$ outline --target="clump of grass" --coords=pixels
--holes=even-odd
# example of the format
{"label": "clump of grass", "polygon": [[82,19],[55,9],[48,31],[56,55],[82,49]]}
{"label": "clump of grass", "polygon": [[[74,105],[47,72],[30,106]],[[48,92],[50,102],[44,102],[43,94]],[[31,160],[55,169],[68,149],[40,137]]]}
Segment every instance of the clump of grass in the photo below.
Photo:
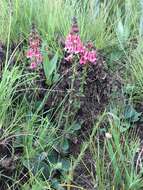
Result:
{"label": "clump of grass", "polygon": [[128,59],[130,59],[130,63],[129,70],[131,73],[131,75],[132,83],[129,83],[132,88],[131,93],[133,94],[133,98],[138,101],[140,101],[142,98],[142,94],[143,90],[142,85],[143,87],[143,79],[142,75],[143,67],[142,60],[143,62],[142,49],[142,44],[141,42],[138,46],[133,52],[130,58]]}
{"label": "clump of grass", "polygon": [[[90,149],[92,164],[90,168],[88,163],[84,161],[83,157],[86,152],[82,152],[82,157],[79,161],[79,163],[83,162],[84,168],[83,172],[90,174],[90,181],[87,182],[85,178],[85,184],[90,184],[91,187],[101,189],[101,190],[108,189],[137,189],[139,190],[143,188],[142,169],[136,171],[136,156],[140,147],[140,142],[138,138],[135,133],[121,132],[119,128],[122,128],[122,123],[117,122],[118,116],[113,113],[109,113],[105,112],[99,119],[99,122],[93,129],[92,135],[90,137],[90,141],[87,141],[87,147]],[[100,126],[104,120],[108,121],[108,125],[106,131],[108,131],[108,135],[105,134],[104,138],[101,137],[101,131]]]}

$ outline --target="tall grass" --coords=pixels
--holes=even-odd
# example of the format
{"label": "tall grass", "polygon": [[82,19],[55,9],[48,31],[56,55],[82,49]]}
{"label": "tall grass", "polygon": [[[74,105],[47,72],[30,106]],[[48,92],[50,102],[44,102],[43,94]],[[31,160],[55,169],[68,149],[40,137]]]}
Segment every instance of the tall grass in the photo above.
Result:
{"label": "tall grass", "polygon": [[[141,190],[143,187],[142,172],[142,168],[139,170],[137,170],[138,166],[137,167],[136,157],[138,160],[138,152],[140,148],[140,143],[138,138],[133,131],[131,133],[125,132],[124,133],[119,130],[122,128],[122,122],[116,122],[121,119],[113,113],[103,113],[102,120],[98,123],[98,127],[95,131],[94,135],[90,137],[89,147],[91,154],[92,164],[90,167],[88,163],[84,163],[86,171],[90,177],[90,181],[84,181],[89,184],[95,188],[102,190],[120,189],[127,190],[125,189],[132,190]],[[101,137],[100,126],[104,120],[104,118],[108,124],[106,132],[110,133],[111,137],[104,137],[106,138]],[[95,128],[93,128],[93,132],[94,130]]]}
{"label": "tall grass", "polygon": [[[130,71],[132,78],[132,83],[129,82],[132,87],[133,87],[133,91],[134,97],[136,100],[141,101],[143,97],[142,95],[143,93],[143,78],[142,74],[143,70],[143,62],[142,49],[143,45],[142,47],[142,42],[139,42],[139,44],[137,48],[133,52],[132,56],[130,58],[130,63],[131,61],[130,67]],[[141,40],[140,38],[139,40]]]}
{"label": "tall grass", "polygon": [[[120,18],[115,15],[119,8],[123,9],[123,4],[126,10],[123,17],[126,17],[125,24],[132,25],[132,30],[128,29],[132,34],[137,27],[135,22],[138,18],[137,5],[136,1],[129,2],[128,0],[125,4],[122,0],[122,3],[116,0],[112,1],[104,1],[100,3],[94,0],[87,0],[82,1],[73,0],[75,1],[55,0],[52,1],[48,0],[28,0],[19,1],[15,0],[11,2],[12,12],[12,19],[11,40],[17,41],[21,35],[28,36],[32,23],[36,24],[37,28],[44,37],[48,42],[53,44],[55,40],[55,36],[60,34],[64,36],[68,33],[72,17],[77,16],[80,27],[80,32],[83,38],[87,40],[91,40],[95,41],[97,48],[102,48],[116,44],[118,38],[116,36],[116,30],[113,29],[116,28],[116,24]],[[5,38],[5,32],[7,31],[6,27],[9,19],[9,2],[4,0],[1,3],[2,10],[1,15],[2,15],[1,24],[1,29],[0,33],[2,42]],[[124,35],[126,31],[125,30]]]}

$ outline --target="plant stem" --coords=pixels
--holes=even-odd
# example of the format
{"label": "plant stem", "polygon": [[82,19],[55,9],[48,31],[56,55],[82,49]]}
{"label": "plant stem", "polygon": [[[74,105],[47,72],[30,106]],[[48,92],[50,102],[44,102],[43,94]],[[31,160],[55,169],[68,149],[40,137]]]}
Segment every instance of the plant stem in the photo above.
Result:
{"label": "plant stem", "polygon": [[75,62],[73,66],[73,74],[71,84],[70,92],[68,93],[70,93],[69,98],[69,102],[67,112],[66,120],[65,125],[65,129],[67,129],[69,118],[69,116],[71,108],[73,94],[74,88],[74,82],[76,77],[77,67],[77,63]]}
{"label": "plant stem", "polygon": [[82,95],[84,91],[84,85],[86,80],[87,74],[87,63],[84,68],[82,77],[81,90]]}

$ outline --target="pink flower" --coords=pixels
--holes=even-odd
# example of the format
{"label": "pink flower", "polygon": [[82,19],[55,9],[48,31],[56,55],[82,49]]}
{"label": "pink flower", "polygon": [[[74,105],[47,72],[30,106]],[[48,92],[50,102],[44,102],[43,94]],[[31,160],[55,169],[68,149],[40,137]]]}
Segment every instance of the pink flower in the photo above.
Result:
{"label": "pink flower", "polygon": [[73,59],[74,54],[78,54],[79,58],[80,58],[79,63],[82,64],[92,63],[95,64],[97,59],[96,52],[96,51],[91,49],[93,49],[93,44],[92,42],[88,42],[87,46],[84,46],[81,40],[79,35],[77,34],[78,30],[79,32],[76,20],[74,20],[74,23],[73,23],[71,32],[67,35],[65,42],[65,49],[69,54],[69,56],[64,59],[69,62]]}
{"label": "pink flower", "polygon": [[30,66],[31,69],[35,69],[38,65],[39,64],[42,62],[42,55],[40,51],[40,39],[37,33],[32,33],[30,38],[29,41],[29,49],[26,54],[26,57],[29,58],[31,63]]}
{"label": "pink flower", "polygon": [[87,61],[83,55],[80,59],[79,63],[82,64],[86,64],[87,62]]}
{"label": "pink flower", "polygon": [[96,63],[96,51],[91,51],[85,50],[81,57],[80,62],[80,64],[85,64],[89,62],[94,63]]}
{"label": "pink flower", "polygon": [[89,52],[86,50],[83,54],[85,60],[88,61],[89,57]]}
{"label": "pink flower", "polygon": [[39,49],[35,49],[34,54],[33,52],[33,57],[35,57],[37,61],[42,62],[42,57],[41,53]]}
{"label": "pink flower", "polygon": [[34,62],[31,62],[30,67],[30,69],[35,69],[37,66],[36,62],[32,61]]}
{"label": "pink flower", "polygon": [[39,46],[40,44],[40,40],[38,39],[34,39],[30,41],[30,46],[31,48],[35,48]]}
{"label": "pink flower", "polygon": [[92,50],[92,51],[88,53],[88,58],[89,62],[94,63],[95,63],[97,59],[96,55],[96,51]]}
{"label": "pink flower", "polygon": [[39,54],[39,56],[37,58],[37,63],[41,63],[43,59],[41,54]]}
{"label": "pink flower", "polygon": [[84,48],[82,44],[80,44],[74,48],[75,55],[76,54],[83,53],[84,52]]}
{"label": "pink flower", "polygon": [[32,58],[33,56],[33,49],[29,49],[26,54],[27,59],[28,58]]}
{"label": "pink flower", "polygon": [[83,45],[81,41],[80,36],[76,34],[69,34],[66,39],[65,44],[65,50],[69,53],[71,53],[74,54],[72,53],[77,54],[83,52]]}
{"label": "pink flower", "polygon": [[83,54],[86,52],[86,47],[84,45],[82,48],[81,46],[80,53]]}

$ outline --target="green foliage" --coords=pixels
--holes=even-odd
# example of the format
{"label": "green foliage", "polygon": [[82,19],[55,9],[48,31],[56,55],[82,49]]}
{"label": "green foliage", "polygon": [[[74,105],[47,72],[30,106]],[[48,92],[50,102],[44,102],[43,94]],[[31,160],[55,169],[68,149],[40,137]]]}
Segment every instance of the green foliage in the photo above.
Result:
{"label": "green foliage", "polygon": [[[48,153],[44,152],[40,154],[39,152],[34,158],[32,158],[27,160],[23,160],[23,163],[26,168],[32,173],[32,175],[36,177],[38,175],[41,180],[44,179],[48,180],[51,184],[51,186],[58,190],[60,190],[57,188],[62,188],[60,184],[60,183],[62,179],[66,180],[67,171],[68,172],[69,172],[71,164],[69,159],[64,158],[60,158],[57,152],[53,150],[52,151]],[[59,171],[61,175],[60,177],[59,175],[59,180],[55,178],[54,179],[54,175],[58,172],[56,171]],[[61,176],[61,180],[60,178]]]}
{"label": "green foliage", "polygon": [[58,60],[58,53],[55,54],[51,60],[50,61],[47,54],[44,50],[44,46],[42,49],[43,61],[43,65],[44,71],[47,81],[47,83],[49,86],[58,81],[59,77],[59,73],[58,75],[57,70],[58,64],[57,66]]}
{"label": "green foliage", "polygon": [[69,133],[73,134],[79,130],[81,129],[81,124],[74,121],[71,125],[70,127],[69,125],[69,131],[68,129]]}
{"label": "green foliage", "polygon": [[136,111],[131,103],[127,104],[126,104],[121,106],[117,108],[116,109],[115,104],[113,108],[114,109],[110,109],[110,113],[114,119],[114,121],[117,127],[119,127],[119,131],[122,133],[126,131],[130,128],[133,128],[135,123],[136,122],[140,120],[142,113]]}
{"label": "green foliage", "polygon": [[129,26],[125,24],[124,25],[121,18],[121,14],[119,9],[117,12],[117,21],[118,19],[117,27],[117,31],[116,29],[118,39],[120,44],[124,46],[124,45],[128,40],[130,29],[129,31]]}
{"label": "green foliage", "polygon": [[124,113],[125,119],[129,120],[131,122],[137,122],[139,120],[142,113],[138,113],[131,105],[127,105],[125,108]]}
{"label": "green foliage", "polygon": [[[1,52],[1,42],[7,45],[6,59],[2,61],[0,53],[0,64],[2,68],[0,71],[1,76],[0,83],[0,128],[1,132],[0,139],[1,141],[0,146],[4,145],[8,145],[12,146],[11,154],[13,159],[17,150],[22,151],[15,157],[18,157],[18,163],[15,168],[16,172],[11,177],[13,185],[8,189],[39,190],[54,189],[61,190],[65,189],[62,184],[67,184],[67,189],[72,189],[71,183],[74,182],[74,175],[79,163],[83,162],[95,189],[105,190],[116,189],[138,190],[143,189],[142,172],[142,167],[138,172],[135,167],[135,157],[140,147],[140,143],[135,134],[130,134],[135,128],[136,123],[140,121],[142,113],[136,109],[136,101],[141,105],[143,96],[143,86],[142,25],[142,8],[137,0],[117,0],[109,1],[87,0],[80,1],[76,0],[16,0],[10,1],[2,0],[0,3],[0,49]],[[82,129],[82,124],[72,120],[77,113],[72,113],[69,106],[69,112],[64,113],[64,107],[62,103],[55,108],[61,113],[59,118],[55,113],[51,116],[48,110],[44,110],[49,100],[50,90],[53,90],[59,79],[58,69],[60,61],[60,55],[61,49],[59,45],[60,38],[65,37],[70,30],[71,18],[77,16],[81,36],[85,41],[92,40],[97,48],[105,52],[107,64],[116,72],[119,77],[123,83],[123,89],[128,97],[123,97],[124,101],[123,105],[114,105],[110,112],[99,116],[89,135],[75,158],[69,154],[71,145],[71,137],[79,138],[78,135]],[[20,66],[15,58],[15,52],[11,52],[10,46],[12,41],[16,44],[27,39],[32,23],[35,23],[36,27],[40,34],[41,38],[45,40],[50,50],[53,54],[53,58],[49,59],[44,44],[41,50],[43,55],[43,67],[48,87],[47,92],[43,94],[44,98],[39,94],[39,86],[32,86],[38,82],[30,73],[26,73],[24,66],[23,52],[16,52],[17,57],[21,59]],[[23,183],[19,178],[24,168],[28,173],[28,179]],[[89,153],[92,155],[91,160],[92,167],[88,168],[89,163],[84,162],[84,155]],[[66,127],[61,129],[61,121],[64,117],[68,118],[66,122]],[[76,101],[72,101],[76,111],[81,105]],[[73,91],[76,77],[71,75],[72,82],[71,86]],[[107,132],[111,134],[111,138],[104,137]],[[81,88],[78,95],[82,95]],[[5,159],[2,156],[0,160]],[[106,128],[102,127],[106,124]],[[122,104],[122,101],[117,104]],[[119,91],[119,98],[121,98]]]}
{"label": "green foliage", "polygon": [[70,145],[69,144],[69,140],[66,138],[65,137],[62,141],[62,143],[60,145],[63,152],[66,153],[68,152]]}
{"label": "green foliage", "polygon": [[[142,73],[143,69],[143,61],[142,50],[143,44],[141,43],[143,42],[139,43],[137,47],[132,52],[131,58],[130,56],[129,59],[130,64],[129,67],[129,71],[131,75],[131,81],[128,82],[129,85],[133,87],[132,88],[130,92],[130,94],[134,99],[138,101],[142,100],[143,84],[143,77]],[[141,40],[140,38],[139,40]]]}
{"label": "green foliage", "polygon": [[135,165],[136,165],[135,160],[136,154],[140,145],[139,143],[139,139],[132,136],[130,136],[134,134],[126,133],[124,131],[124,135],[119,129],[122,128],[122,123],[120,123],[116,121],[117,115],[112,115],[108,113],[104,115],[104,118],[100,124],[101,126],[103,121],[104,123],[104,119],[109,122],[108,128],[107,128],[109,133],[111,134],[111,138],[109,138],[105,137],[101,144],[99,136],[97,132],[96,134],[96,138],[93,137],[93,138],[90,145],[90,149],[93,159],[95,162],[94,167],[96,167],[96,175],[93,173],[94,169],[90,170],[90,174],[92,179],[96,185],[97,188],[102,190],[107,189],[128,189],[135,190],[135,189],[139,190],[143,188],[142,171],[136,172]]}

